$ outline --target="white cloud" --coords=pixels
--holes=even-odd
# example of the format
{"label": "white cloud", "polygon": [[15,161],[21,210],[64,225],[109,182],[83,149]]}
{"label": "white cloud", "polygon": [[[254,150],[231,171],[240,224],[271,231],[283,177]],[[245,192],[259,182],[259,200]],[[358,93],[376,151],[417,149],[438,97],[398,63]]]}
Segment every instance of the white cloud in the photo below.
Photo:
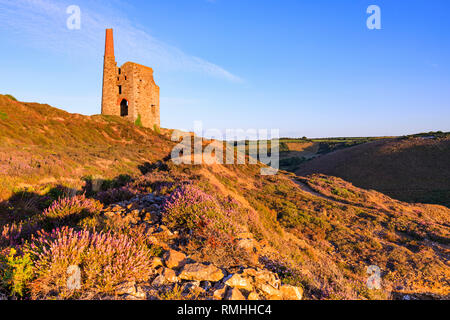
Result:
{"label": "white cloud", "polygon": [[[110,2],[100,1],[78,4],[81,9],[81,30],[69,30],[66,26],[66,21],[69,16],[66,12],[67,7],[75,3],[64,1],[34,0],[0,0],[0,28],[6,30],[19,41],[24,42],[28,45],[66,54],[96,57],[103,54],[105,28],[112,27],[115,31],[116,57],[126,56],[126,61],[132,61],[151,66],[155,69],[174,71],[184,71],[201,73],[235,82],[242,82],[240,78],[221,67],[198,57],[189,55],[177,48],[157,39],[142,28],[138,27],[118,10],[111,8]],[[120,5],[120,0],[115,2]]]}

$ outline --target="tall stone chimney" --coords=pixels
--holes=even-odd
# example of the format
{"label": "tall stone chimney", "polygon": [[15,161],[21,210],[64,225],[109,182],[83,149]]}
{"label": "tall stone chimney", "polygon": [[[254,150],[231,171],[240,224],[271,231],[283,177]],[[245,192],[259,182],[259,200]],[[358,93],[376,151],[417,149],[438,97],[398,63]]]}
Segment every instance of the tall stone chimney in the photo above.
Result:
{"label": "tall stone chimney", "polygon": [[110,56],[114,57],[114,46],[113,33],[113,29],[106,29],[106,33],[105,48],[105,58],[106,56]]}
{"label": "tall stone chimney", "polygon": [[113,29],[106,29],[105,50],[103,72],[102,104],[102,114],[111,115],[120,115],[120,110],[116,107],[117,101],[117,73],[118,75],[117,64],[114,55],[114,50]]}

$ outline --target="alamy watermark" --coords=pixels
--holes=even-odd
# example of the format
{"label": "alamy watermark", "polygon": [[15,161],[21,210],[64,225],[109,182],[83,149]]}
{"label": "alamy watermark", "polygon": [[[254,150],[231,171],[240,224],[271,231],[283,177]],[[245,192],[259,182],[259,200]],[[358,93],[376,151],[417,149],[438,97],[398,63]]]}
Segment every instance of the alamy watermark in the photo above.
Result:
{"label": "alamy watermark", "polygon": [[372,265],[367,268],[367,273],[369,276],[366,282],[366,284],[368,288],[373,290],[377,290],[381,289],[381,270],[378,266],[374,265]]}
{"label": "alamy watermark", "polygon": [[66,270],[68,276],[66,284],[68,289],[71,290],[77,290],[81,289],[81,270],[79,266],[77,265],[71,265],[67,268],[67,272]]}
{"label": "alamy watermark", "polygon": [[69,5],[71,6],[67,7],[66,12],[69,16],[66,21],[66,25],[69,30],[80,30],[81,28],[81,10],[79,6],[75,5]]}
{"label": "alamy watermark", "polygon": [[[69,16],[66,21],[66,25],[69,30],[77,30],[81,29],[81,8],[77,5],[71,5],[67,7],[66,12]],[[377,5],[371,5],[367,8],[366,13],[370,15],[367,19],[366,24],[367,28],[371,30],[381,30],[381,8]]]}
{"label": "alamy watermark", "polygon": [[[277,173],[279,169],[279,129],[227,129],[224,131],[217,129],[210,129],[204,130],[203,125],[201,121],[194,121],[194,134],[190,134],[175,130],[172,135],[172,141],[178,142],[171,152],[171,158],[173,163],[178,164],[191,164],[198,165],[205,164],[209,165],[214,164],[235,164],[239,165],[250,164],[256,165],[259,162],[269,166],[260,169],[261,175],[273,175]],[[211,139],[202,138],[207,137]]]}
{"label": "alamy watermark", "polygon": [[370,30],[380,30],[381,28],[381,8],[377,5],[370,5],[367,9],[367,14],[370,14],[366,22],[367,28]]}

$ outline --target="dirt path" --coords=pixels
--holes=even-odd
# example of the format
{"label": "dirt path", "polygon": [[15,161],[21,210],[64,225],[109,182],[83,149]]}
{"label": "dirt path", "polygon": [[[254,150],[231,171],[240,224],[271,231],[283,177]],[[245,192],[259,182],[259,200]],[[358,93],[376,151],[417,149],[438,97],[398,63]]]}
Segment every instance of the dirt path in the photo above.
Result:
{"label": "dirt path", "polygon": [[300,187],[300,189],[314,196],[319,197],[323,199],[335,202],[340,202],[340,201],[324,195],[316,191],[311,188],[305,183],[302,182],[295,179],[291,180]]}
{"label": "dirt path", "polygon": [[[362,204],[357,203],[350,201],[343,200],[330,197],[322,194],[314,190],[305,183],[302,182],[294,179],[292,181],[299,186],[301,190],[306,192],[312,195],[323,199],[329,201],[337,203],[344,205],[348,205],[358,207],[364,208],[366,207]],[[383,209],[381,208],[377,208],[381,210]]]}

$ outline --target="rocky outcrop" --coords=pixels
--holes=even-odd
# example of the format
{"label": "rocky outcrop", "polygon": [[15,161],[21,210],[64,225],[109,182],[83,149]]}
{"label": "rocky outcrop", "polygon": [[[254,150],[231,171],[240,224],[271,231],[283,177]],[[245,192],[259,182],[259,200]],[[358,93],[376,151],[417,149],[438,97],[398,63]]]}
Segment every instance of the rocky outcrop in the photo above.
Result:
{"label": "rocky outcrop", "polygon": [[302,297],[302,288],[297,287],[282,285],[278,275],[267,270],[250,268],[242,271],[242,273],[237,273],[231,276],[225,281],[225,285],[233,289],[236,289],[246,293],[249,300],[257,300],[261,299],[278,300],[285,299],[300,300]]}
{"label": "rocky outcrop", "polygon": [[280,289],[282,296],[283,300],[301,300],[303,296],[303,290],[302,288],[289,285],[282,285]]}
{"label": "rocky outcrop", "polygon": [[186,263],[186,255],[178,251],[176,251],[171,249],[166,252],[165,253],[163,257],[165,264],[168,268],[175,268],[175,269],[183,267]]}
{"label": "rocky outcrop", "polygon": [[276,274],[266,270],[248,268],[239,273],[231,274],[215,287],[212,298],[218,300],[226,299],[227,300],[301,300],[303,296],[303,290],[302,288],[289,285],[283,285]]}
{"label": "rocky outcrop", "polygon": [[117,296],[118,295],[121,296],[126,299],[132,300],[141,299],[146,299],[147,297],[146,293],[144,291],[141,286],[136,286],[136,282],[124,282],[117,287],[115,292]]}
{"label": "rocky outcrop", "polygon": [[[147,239],[164,250],[159,257],[152,257],[153,277],[146,283],[139,284],[133,283],[124,283],[116,288],[116,296],[125,299],[164,299],[177,291],[181,296],[176,298],[190,298],[224,300],[258,300],[273,299],[300,300],[303,296],[302,288],[281,283],[277,274],[265,269],[242,266],[229,269],[225,268],[221,269],[210,263],[204,263],[193,260],[178,247],[174,247],[173,242],[177,239],[178,233],[167,228],[161,221],[161,210],[163,198],[150,194],[112,205],[103,211],[107,219],[121,219],[122,223],[132,225],[145,225]],[[251,233],[240,233],[236,240],[237,246],[247,252],[255,261],[252,265],[257,265],[260,250],[259,243],[253,238]]]}
{"label": "rocky outcrop", "polygon": [[[161,259],[155,259],[157,268],[155,272],[157,274],[150,280],[148,285],[142,283],[140,286],[133,282],[127,282],[122,284],[116,288],[116,295],[120,296],[125,299],[157,299],[160,295],[172,291],[177,285],[183,297],[194,297],[206,299],[223,300],[301,300],[303,296],[303,292],[302,288],[280,283],[278,275],[268,270],[248,268],[236,273],[230,273],[211,264],[207,264],[195,262],[186,264],[181,268],[176,269],[163,266]],[[163,255],[166,256],[174,255],[180,258],[176,261],[189,260],[185,255],[180,252],[173,250],[169,250]],[[180,266],[176,262],[173,266]]]}
{"label": "rocky outcrop", "polygon": [[227,300],[246,300],[244,296],[240,290],[236,288],[229,288],[227,292],[226,299]]}
{"label": "rocky outcrop", "polygon": [[223,272],[219,269],[211,264],[207,265],[199,263],[195,263],[193,264],[189,264],[185,265],[181,272],[179,276],[182,280],[208,281],[215,282],[220,281],[224,276]]}
{"label": "rocky outcrop", "polygon": [[252,279],[241,274],[233,274],[225,283],[226,285],[230,287],[244,290],[249,291],[249,292],[253,290],[253,283]]}

